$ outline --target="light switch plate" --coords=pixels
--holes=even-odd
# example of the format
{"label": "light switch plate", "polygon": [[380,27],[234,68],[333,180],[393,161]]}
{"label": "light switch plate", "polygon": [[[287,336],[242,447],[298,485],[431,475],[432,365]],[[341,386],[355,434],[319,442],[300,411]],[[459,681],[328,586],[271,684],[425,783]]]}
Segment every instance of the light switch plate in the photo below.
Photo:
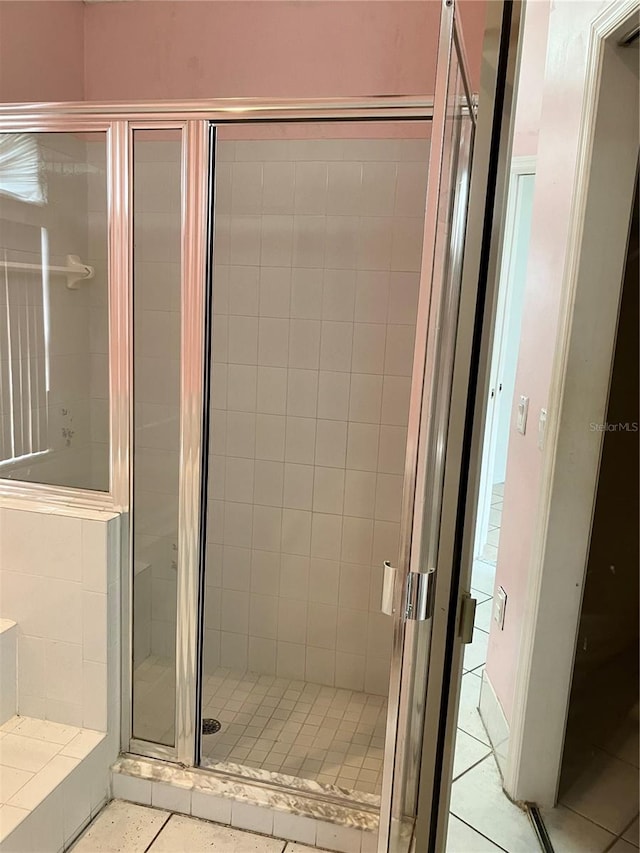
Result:
{"label": "light switch plate", "polygon": [[505,613],[507,601],[507,593],[503,587],[499,587],[494,598],[493,611],[493,619],[498,625],[500,630],[504,630]]}
{"label": "light switch plate", "polygon": [[517,413],[517,428],[518,432],[524,435],[526,432],[526,427],[529,404],[529,397],[522,395],[519,398]]}

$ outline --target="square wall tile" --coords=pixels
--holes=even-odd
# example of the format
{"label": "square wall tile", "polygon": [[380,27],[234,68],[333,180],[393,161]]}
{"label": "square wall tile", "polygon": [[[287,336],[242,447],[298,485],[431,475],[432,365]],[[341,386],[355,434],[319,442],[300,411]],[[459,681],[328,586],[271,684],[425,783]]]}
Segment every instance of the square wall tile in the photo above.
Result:
{"label": "square wall tile", "polygon": [[185,788],[172,784],[160,782],[152,782],[151,803],[155,808],[165,809],[172,812],[187,814],[191,814],[191,796],[192,792],[190,788]]}
{"label": "square wall tile", "polygon": [[362,831],[352,827],[346,827],[321,821],[317,821],[316,846],[323,847],[342,853],[360,853],[362,841]]}
{"label": "square wall tile", "polygon": [[191,796],[191,814],[195,817],[201,818],[218,823],[227,825],[231,823],[231,816],[232,800],[212,795],[203,791],[193,790]]}
{"label": "square wall tile", "polygon": [[281,811],[274,811],[273,826],[273,834],[277,837],[309,844],[315,844],[317,828],[316,823],[314,819]]}

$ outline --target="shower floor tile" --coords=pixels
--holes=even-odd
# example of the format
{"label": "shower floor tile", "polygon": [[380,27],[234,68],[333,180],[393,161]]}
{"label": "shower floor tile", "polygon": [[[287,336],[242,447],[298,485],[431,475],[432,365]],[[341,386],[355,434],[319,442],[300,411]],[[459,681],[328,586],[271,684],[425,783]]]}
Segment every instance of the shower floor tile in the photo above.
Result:
{"label": "shower floor tile", "polygon": [[220,720],[221,729],[218,733],[203,736],[202,753],[204,766],[231,763],[293,776],[364,793],[380,794],[387,706],[386,697],[252,673],[240,673],[220,668],[204,679],[202,717]]}
{"label": "shower floor tile", "polygon": [[[387,708],[387,697],[310,683],[220,668],[203,678],[202,718],[216,718],[221,724],[220,731],[202,738],[202,764],[206,767],[227,763],[274,772],[368,794],[380,795]],[[147,739],[169,744],[173,743],[173,667],[170,662],[151,656],[136,668],[136,683],[144,687],[134,697],[135,735],[145,734]]]}

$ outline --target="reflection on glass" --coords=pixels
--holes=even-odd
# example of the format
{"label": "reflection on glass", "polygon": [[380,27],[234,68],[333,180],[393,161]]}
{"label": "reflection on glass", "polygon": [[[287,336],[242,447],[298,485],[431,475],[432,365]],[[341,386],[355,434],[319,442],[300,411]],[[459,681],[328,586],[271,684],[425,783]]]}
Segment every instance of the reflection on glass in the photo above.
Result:
{"label": "reflection on glass", "polygon": [[0,133],[0,478],[105,491],[109,489],[108,314],[106,191],[106,134],[41,133]]}
{"label": "reflection on glass", "polygon": [[175,669],[177,573],[180,373],[181,175],[181,131],[135,131],[133,149],[134,193],[134,339],[133,554],[134,569],[133,690],[133,737],[172,746],[175,739]]}

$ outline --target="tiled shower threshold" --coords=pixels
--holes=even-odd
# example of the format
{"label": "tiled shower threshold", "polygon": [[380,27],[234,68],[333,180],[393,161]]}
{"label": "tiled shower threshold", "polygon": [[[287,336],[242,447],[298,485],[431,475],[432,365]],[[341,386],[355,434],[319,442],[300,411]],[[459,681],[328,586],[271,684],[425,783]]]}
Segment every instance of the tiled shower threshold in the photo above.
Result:
{"label": "tiled shower threshold", "polygon": [[338,789],[332,791],[320,783],[266,771],[237,766],[227,766],[227,771],[236,770],[238,775],[203,769],[183,769],[171,763],[153,759],[124,756],[112,768],[113,797],[191,815],[236,827],[301,841],[318,833],[333,834],[344,841],[344,846],[326,845],[347,852],[374,849],[379,821],[379,799],[377,795],[358,792],[354,795]]}

